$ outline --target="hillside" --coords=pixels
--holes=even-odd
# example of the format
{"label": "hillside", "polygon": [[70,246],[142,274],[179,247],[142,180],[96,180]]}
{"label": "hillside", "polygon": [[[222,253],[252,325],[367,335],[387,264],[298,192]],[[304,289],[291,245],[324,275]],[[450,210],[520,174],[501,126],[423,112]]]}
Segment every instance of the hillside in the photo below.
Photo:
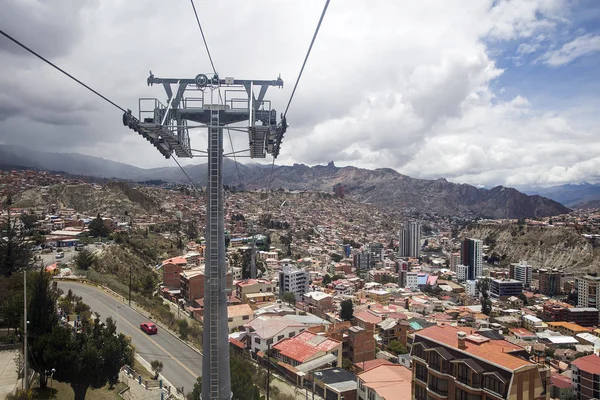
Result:
{"label": "hillside", "polygon": [[[568,213],[569,209],[554,201],[537,195],[529,196],[514,189],[499,186],[489,190],[477,188],[470,185],[453,183],[444,179],[430,180],[412,178],[389,168],[370,170],[350,166],[339,168],[332,163],[312,167],[302,164],[295,164],[291,166],[275,166],[271,176],[271,166],[259,164],[237,164],[225,158],[223,170],[224,184],[240,186],[247,189],[280,188],[295,190],[331,192],[335,184],[342,185],[348,198],[380,207],[388,212],[408,214],[418,218],[422,215],[467,218],[536,218]],[[178,167],[143,169],[98,158],[69,154],[59,154],[34,152],[30,160],[22,149],[9,146],[0,146],[0,158],[5,162],[14,162],[20,165],[50,170],[59,170],[71,174],[82,174],[138,181],[158,180],[187,183],[187,179]],[[183,167],[191,179],[204,187],[206,174],[206,164]],[[5,157],[6,152],[11,156]]]}
{"label": "hillside", "polygon": [[588,208],[586,203],[593,201],[600,202],[600,184],[580,183],[582,184],[571,184],[556,186],[545,188],[535,188],[525,189],[525,192],[529,194],[536,194],[550,198],[568,207],[575,208]]}
{"label": "hillside", "polygon": [[73,208],[76,212],[89,213],[96,213],[116,215],[122,215],[126,212],[131,215],[142,214],[153,214],[158,212],[159,204],[155,199],[139,190],[131,187],[127,184],[118,182],[112,182],[102,188],[90,189],[90,185],[82,184],[66,184],[54,185],[47,188],[29,189],[19,194],[14,200],[14,207],[26,208],[45,207],[54,204],[59,207]]}
{"label": "hillside", "polygon": [[525,260],[529,262],[535,267],[557,268],[563,270],[568,269],[573,272],[600,271],[600,253],[599,248],[594,246],[573,228],[561,227],[539,227],[521,226],[516,224],[510,225],[490,225],[472,224],[460,233],[460,237],[465,237],[482,239],[490,248],[487,254],[492,256],[494,252],[501,258],[503,264]]}

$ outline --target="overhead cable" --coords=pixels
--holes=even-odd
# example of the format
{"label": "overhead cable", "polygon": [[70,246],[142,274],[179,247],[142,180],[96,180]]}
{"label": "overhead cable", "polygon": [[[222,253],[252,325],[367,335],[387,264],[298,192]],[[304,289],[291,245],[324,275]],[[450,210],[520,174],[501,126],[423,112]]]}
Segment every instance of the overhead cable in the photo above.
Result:
{"label": "overhead cable", "polygon": [[21,47],[45,62],[73,80],[89,90],[109,103],[120,110],[126,113],[128,111],[122,107],[121,107],[106,97],[90,87],[64,70],[48,60],[31,49],[8,34],[0,29],[0,34],[1,34]]}

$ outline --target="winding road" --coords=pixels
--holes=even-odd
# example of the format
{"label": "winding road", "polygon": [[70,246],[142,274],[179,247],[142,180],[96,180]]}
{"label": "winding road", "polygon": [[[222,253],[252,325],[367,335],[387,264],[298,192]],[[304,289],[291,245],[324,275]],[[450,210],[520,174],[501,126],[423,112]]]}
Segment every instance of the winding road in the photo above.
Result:
{"label": "winding road", "polygon": [[168,332],[161,330],[160,326],[157,335],[147,335],[139,328],[140,324],[148,320],[148,319],[122,302],[100,289],[89,285],[73,282],[60,281],[57,286],[66,292],[70,289],[77,295],[82,297],[83,302],[89,305],[92,311],[99,313],[103,320],[110,316],[116,321],[117,329],[124,334],[130,337],[137,353],[149,363],[154,360],[162,361],[164,367],[161,374],[172,384],[180,389],[183,385],[185,393],[192,391],[196,378],[202,374],[202,356]]}

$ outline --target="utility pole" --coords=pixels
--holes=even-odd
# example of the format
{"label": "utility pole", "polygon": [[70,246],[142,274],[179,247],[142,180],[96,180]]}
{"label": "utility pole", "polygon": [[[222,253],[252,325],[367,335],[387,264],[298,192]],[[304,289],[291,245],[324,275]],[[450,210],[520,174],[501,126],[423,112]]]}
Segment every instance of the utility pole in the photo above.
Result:
{"label": "utility pole", "polygon": [[252,236],[251,251],[251,257],[250,261],[251,263],[250,274],[250,278],[252,279],[256,279],[257,277],[256,262],[256,244],[255,233],[256,235],[252,225],[251,232]]}
{"label": "utility pole", "polygon": [[28,323],[27,318],[27,269],[25,268],[23,272],[24,276],[24,336],[24,366],[23,387],[26,392],[29,388],[28,375],[28,359],[27,328]]}
{"label": "utility pole", "polygon": [[130,263],[129,285],[129,290],[128,303],[130,307],[131,305],[131,298],[132,280],[132,266]]}
{"label": "utility pole", "polygon": [[266,400],[269,400],[270,390],[270,355],[271,345],[268,345],[267,358],[268,363],[267,368],[267,381],[266,396]]}
{"label": "utility pole", "polygon": [[[157,78],[150,72],[147,85],[159,84],[163,86],[168,98],[166,107],[157,99],[140,99],[140,109],[139,118],[134,118],[130,110],[123,114],[123,124],[147,139],[167,159],[174,153],[180,157],[208,157],[208,167],[206,227],[205,283],[202,376],[202,400],[228,400],[232,398],[229,364],[229,359],[224,218],[223,157],[249,151],[250,158],[265,158],[267,153],[277,156],[287,125],[285,119],[278,125],[276,112],[264,98],[269,86],[284,87],[281,78],[274,80],[240,80],[228,77],[221,79],[216,73],[211,77],[200,73],[194,78]],[[223,129],[228,124],[250,121],[247,131],[249,139],[249,149],[223,154]],[[190,146],[187,121],[201,123],[192,128],[208,128],[208,151],[194,150]],[[185,97],[186,91],[194,91],[193,96]],[[262,126],[255,126],[256,121],[262,122]],[[254,93],[254,88],[258,89],[258,97]],[[221,87],[228,89],[221,94]],[[240,98],[244,93],[248,99]]]}

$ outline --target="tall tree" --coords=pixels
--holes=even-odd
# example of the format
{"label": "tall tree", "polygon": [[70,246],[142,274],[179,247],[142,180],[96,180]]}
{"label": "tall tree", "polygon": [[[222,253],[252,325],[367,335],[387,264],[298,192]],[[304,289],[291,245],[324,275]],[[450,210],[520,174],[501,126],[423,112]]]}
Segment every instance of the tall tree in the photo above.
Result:
{"label": "tall tree", "polygon": [[105,224],[103,219],[101,218],[100,214],[97,214],[97,217],[91,221],[88,227],[89,230],[92,236],[99,237],[105,237],[109,235],[110,231],[109,227]]}
{"label": "tall tree", "polygon": [[341,302],[341,306],[340,317],[343,321],[348,321],[352,320],[353,316],[353,305],[352,300],[348,299]]}
{"label": "tall tree", "polygon": [[7,199],[3,205],[7,212],[7,222],[0,231],[0,274],[7,277],[16,272],[28,269],[33,265],[33,260],[32,253],[27,244],[25,235],[21,230],[17,229],[16,222],[11,215],[10,208],[12,205],[12,200],[9,195]]}
{"label": "tall tree", "polygon": [[97,257],[89,250],[84,248],[85,249],[80,250],[74,260],[76,265],[78,269],[83,270],[87,270],[92,267]]}
{"label": "tall tree", "polygon": [[291,305],[295,305],[296,300],[295,298],[295,294],[291,292],[285,292],[282,297],[282,300],[287,303]]}
{"label": "tall tree", "polygon": [[50,275],[42,269],[34,274],[31,291],[31,295],[28,306],[28,328],[29,350],[28,354],[31,366],[39,374],[40,380],[40,387],[45,389],[47,382],[46,375],[46,371],[55,367],[45,363],[43,355],[46,350],[48,335],[58,327],[58,317],[56,308],[57,294],[51,287],[51,282]]}
{"label": "tall tree", "polygon": [[75,333],[69,328],[57,326],[48,337],[47,344],[44,355],[44,361],[55,368],[54,379],[58,381],[70,384],[74,392],[74,400],[84,400],[87,392],[88,388],[100,388],[107,384],[114,385],[118,380],[118,374],[121,367],[133,363],[133,352],[128,338],[121,333],[116,334],[116,326],[111,318],[106,319],[106,325],[97,318],[93,321],[83,321],[83,330],[79,333]]}
{"label": "tall tree", "polygon": [[489,316],[492,310],[492,305],[489,292],[490,280],[489,278],[484,278],[477,281],[476,286],[479,292],[480,301],[482,309],[482,313]]}

